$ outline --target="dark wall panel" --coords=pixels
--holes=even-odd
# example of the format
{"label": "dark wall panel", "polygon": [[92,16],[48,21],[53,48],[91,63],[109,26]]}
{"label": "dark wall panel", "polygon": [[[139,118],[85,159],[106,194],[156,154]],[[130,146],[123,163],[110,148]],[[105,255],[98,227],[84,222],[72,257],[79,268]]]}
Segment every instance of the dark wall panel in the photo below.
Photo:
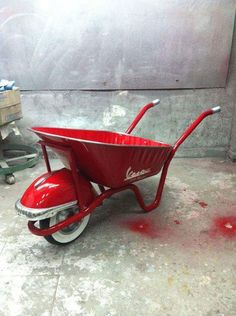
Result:
{"label": "dark wall panel", "polygon": [[27,90],[62,89],[146,89],[224,87],[226,82],[230,55],[235,13],[235,1],[203,0],[205,1],[179,0],[168,1],[160,0],[109,0],[60,0],[10,1],[2,0],[0,8],[0,78],[15,79],[21,88]]}

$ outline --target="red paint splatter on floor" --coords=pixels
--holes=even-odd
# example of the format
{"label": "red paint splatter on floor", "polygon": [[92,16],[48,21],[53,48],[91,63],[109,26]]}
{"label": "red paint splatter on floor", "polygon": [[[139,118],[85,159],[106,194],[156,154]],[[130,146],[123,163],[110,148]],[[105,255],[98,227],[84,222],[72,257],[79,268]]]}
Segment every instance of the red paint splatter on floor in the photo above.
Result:
{"label": "red paint splatter on floor", "polygon": [[203,201],[199,201],[198,204],[203,208],[205,208],[209,205]]}
{"label": "red paint splatter on floor", "polygon": [[215,218],[214,222],[214,226],[210,229],[209,234],[212,237],[222,236],[230,239],[232,238],[236,238],[236,216],[228,216],[226,217],[221,217]]}
{"label": "red paint splatter on floor", "polygon": [[151,219],[135,219],[133,220],[124,221],[120,224],[124,227],[128,228],[130,231],[144,235],[147,237],[154,238],[158,237],[160,235],[157,229],[154,225]]}
{"label": "red paint splatter on floor", "polygon": [[180,221],[176,220],[174,220],[175,224],[179,225],[180,223]]}

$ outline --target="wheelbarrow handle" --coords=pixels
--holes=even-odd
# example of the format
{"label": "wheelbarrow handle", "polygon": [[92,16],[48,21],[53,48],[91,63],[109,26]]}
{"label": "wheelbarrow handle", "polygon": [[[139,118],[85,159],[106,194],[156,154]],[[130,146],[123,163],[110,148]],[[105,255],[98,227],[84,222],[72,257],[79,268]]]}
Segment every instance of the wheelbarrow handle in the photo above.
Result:
{"label": "wheelbarrow handle", "polygon": [[140,111],[128,128],[126,131],[127,134],[130,134],[136,126],[146,112],[148,110],[161,102],[159,101],[161,100],[157,99],[155,100],[154,100],[150,103],[146,104]]}
{"label": "wheelbarrow handle", "polygon": [[173,148],[173,156],[174,154],[178,148],[185,140],[194,130],[208,115],[212,115],[213,114],[218,113],[221,111],[221,107],[220,106],[216,106],[201,113],[189,126],[184,132],[181,136],[176,142]]}

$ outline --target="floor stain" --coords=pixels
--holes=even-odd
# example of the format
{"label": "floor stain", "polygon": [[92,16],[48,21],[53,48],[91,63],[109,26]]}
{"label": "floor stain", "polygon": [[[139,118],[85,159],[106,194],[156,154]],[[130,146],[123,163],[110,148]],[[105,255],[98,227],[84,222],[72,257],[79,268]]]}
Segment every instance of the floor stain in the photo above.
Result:
{"label": "floor stain", "polygon": [[168,277],[168,280],[167,280],[169,287],[172,287],[174,282],[174,280],[173,276]]}
{"label": "floor stain", "polygon": [[175,224],[179,225],[180,224],[181,224],[179,220],[174,220]]}
{"label": "floor stain", "polygon": [[209,205],[203,201],[199,201],[198,204],[203,208],[205,208]]}
{"label": "floor stain", "polygon": [[141,219],[131,219],[126,221],[122,221],[121,224],[121,226],[127,228],[131,231],[135,233],[141,234],[147,237],[154,238],[158,237],[161,235],[157,228],[153,223],[153,221],[149,219],[145,219],[143,218]]}
{"label": "floor stain", "polygon": [[224,217],[218,217],[214,219],[212,228],[209,231],[209,235],[212,237],[216,237],[221,236],[229,239],[236,238],[236,216],[228,216]]}

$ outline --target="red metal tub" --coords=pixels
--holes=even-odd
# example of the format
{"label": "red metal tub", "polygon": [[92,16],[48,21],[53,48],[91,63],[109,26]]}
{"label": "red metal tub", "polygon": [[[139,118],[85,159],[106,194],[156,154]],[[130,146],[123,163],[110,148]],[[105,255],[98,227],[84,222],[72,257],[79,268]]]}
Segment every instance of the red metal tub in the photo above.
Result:
{"label": "red metal tub", "polygon": [[[172,146],[164,143],[158,142],[143,138],[134,136],[124,133],[118,133],[107,131],[85,130],[62,128],[40,127],[33,127],[31,130],[37,134],[50,148],[50,144],[66,146],[70,147],[74,152],[78,169],[92,182],[111,188],[117,188],[152,175],[156,174],[160,171],[172,150]],[[66,168],[70,168],[65,153],[54,148],[54,150],[63,162]]]}

